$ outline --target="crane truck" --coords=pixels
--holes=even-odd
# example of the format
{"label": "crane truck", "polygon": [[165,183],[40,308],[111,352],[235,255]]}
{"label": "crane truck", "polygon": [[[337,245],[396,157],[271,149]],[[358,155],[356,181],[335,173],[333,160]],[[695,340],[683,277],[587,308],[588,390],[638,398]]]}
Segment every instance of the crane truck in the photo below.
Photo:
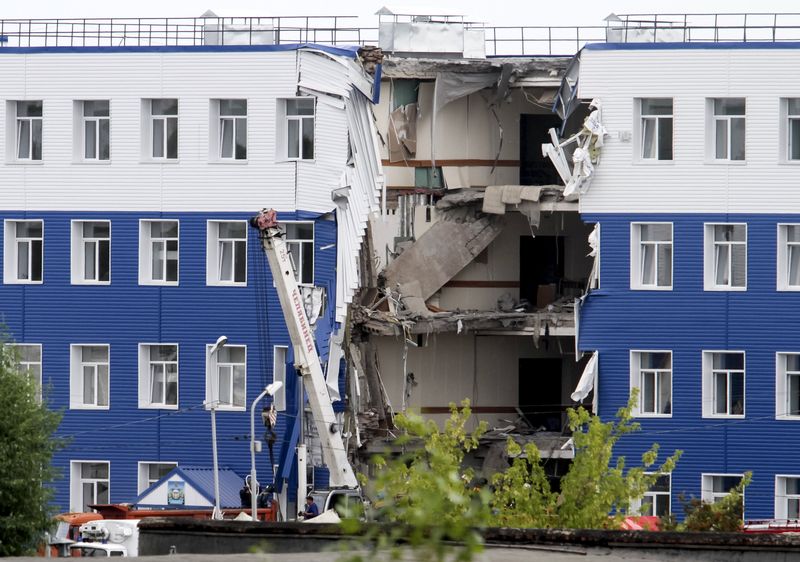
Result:
{"label": "crane truck", "polygon": [[[292,259],[284,238],[285,234],[278,223],[276,210],[264,209],[249,221],[251,226],[258,230],[263,249],[266,254],[294,351],[295,367],[302,379],[312,413],[314,422],[321,444],[323,461],[329,470],[331,492],[322,503],[323,511],[337,504],[343,498],[335,496],[360,494],[358,483],[352,467],[348,460],[340,428],[333,409],[315,342],[314,334],[304,307],[304,300],[296,279]],[[254,488],[257,483],[250,483]]]}

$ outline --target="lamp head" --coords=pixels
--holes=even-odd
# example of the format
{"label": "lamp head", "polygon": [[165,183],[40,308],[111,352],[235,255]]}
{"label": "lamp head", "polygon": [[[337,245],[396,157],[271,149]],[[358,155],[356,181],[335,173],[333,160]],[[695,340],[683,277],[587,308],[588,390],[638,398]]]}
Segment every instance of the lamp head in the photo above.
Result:
{"label": "lamp head", "polygon": [[227,336],[223,335],[217,339],[217,340],[210,350],[210,354],[212,355],[217,352],[226,344],[228,340]]}

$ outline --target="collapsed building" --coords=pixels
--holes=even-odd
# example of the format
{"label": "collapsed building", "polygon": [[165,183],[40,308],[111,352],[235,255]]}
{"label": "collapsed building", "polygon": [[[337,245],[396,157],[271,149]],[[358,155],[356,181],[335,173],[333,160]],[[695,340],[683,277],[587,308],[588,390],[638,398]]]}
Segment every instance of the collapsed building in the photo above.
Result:
{"label": "collapsed building", "polygon": [[593,274],[592,226],[581,222],[576,197],[564,197],[564,183],[542,147],[581,128],[589,107],[581,104],[566,121],[552,110],[572,57],[487,57],[473,48],[475,30],[448,21],[414,18],[405,23],[391,18],[381,23],[381,97],[374,109],[381,146],[386,188],[381,211],[370,214],[368,233],[361,255],[362,288],[352,307],[349,345],[350,397],[358,417],[358,450],[362,460],[386,447],[392,436],[392,414],[409,409],[441,422],[449,415],[450,405],[469,398],[474,422],[485,420],[489,427],[474,462],[488,475],[502,452],[508,435],[536,442],[554,477],[573,454],[568,442],[566,411],[588,360],[576,352],[575,302],[584,294]]}

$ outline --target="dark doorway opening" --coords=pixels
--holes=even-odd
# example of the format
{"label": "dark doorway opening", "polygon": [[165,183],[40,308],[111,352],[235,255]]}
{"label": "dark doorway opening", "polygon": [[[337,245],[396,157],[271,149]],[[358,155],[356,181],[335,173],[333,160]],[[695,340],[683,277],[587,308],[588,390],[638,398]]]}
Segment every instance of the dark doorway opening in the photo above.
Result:
{"label": "dark doorway opening", "polygon": [[561,286],[564,276],[564,237],[556,236],[522,236],[520,240],[520,298],[527,300],[532,309],[542,308],[557,298],[561,290]]}
{"label": "dark doorway opening", "polygon": [[541,144],[551,142],[548,130],[552,128],[560,129],[561,121],[557,115],[551,114],[520,114],[520,184],[525,185],[552,185],[561,183],[553,164],[548,158],[542,155]]}
{"label": "dark doorway opening", "polygon": [[562,428],[562,358],[520,358],[519,363],[519,408],[526,419],[534,429],[543,427],[548,431],[560,432]]}

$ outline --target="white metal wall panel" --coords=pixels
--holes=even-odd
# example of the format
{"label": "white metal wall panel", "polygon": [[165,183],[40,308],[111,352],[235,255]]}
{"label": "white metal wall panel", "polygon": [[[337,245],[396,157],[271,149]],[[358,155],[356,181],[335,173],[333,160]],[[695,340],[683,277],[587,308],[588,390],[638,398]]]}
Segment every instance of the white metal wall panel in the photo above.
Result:
{"label": "white metal wall panel", "polygon": [[[779,99],[785,97],[800,97],[800,74],[792,70],[800,64],[800,51],[793,49],[698,49],[677,48],[633,50],[583,50],[578,95],[584,99],[600,98],[603,104],[603,121],[610,134],[602,150],[600,163],[588,193],[581,197],[581,211],[587,213],[630,212],[718,212],[745,213],[800,212],[800,190],[797,185],[800,172],[797,163],[780,162]],[[674,100],[674,161],[667,163],[644,164],[635,161],[636,138],[626,143],[620,139],[620,132],[634,132],[634,98],[671,96]],[[706,158],[706,97],[746,97],[746,163],[710,163]]]}
{"label": "white metal wall panel", "polygon": [[[43,162],[32,164],[17,164],[7,161],[6,134],[0,136],[0,198],[3,209],[182,211],[202,210],[235,211],[272,206],[281,211],[295,210],[295,164],[275,161],[276,98],[295,95],[297,87],[296,52],[155,53],[108,53],[74,53],[0,54],[0,101],[4,102],[0,115],[6,120],[6,100],[41,99],[44,103]],[[224,164],[209,161],[210,100],[225,98],[248,98],[248,162]],[[75,163],[73,156],[73,99],[111,99],[111,163]],[[163,163],[144,162],[141,156],[142,130],[142,98],[173,97],[179,98],[179,161]],[[344,144],[346,136],[343,129],[337,143]]]}

